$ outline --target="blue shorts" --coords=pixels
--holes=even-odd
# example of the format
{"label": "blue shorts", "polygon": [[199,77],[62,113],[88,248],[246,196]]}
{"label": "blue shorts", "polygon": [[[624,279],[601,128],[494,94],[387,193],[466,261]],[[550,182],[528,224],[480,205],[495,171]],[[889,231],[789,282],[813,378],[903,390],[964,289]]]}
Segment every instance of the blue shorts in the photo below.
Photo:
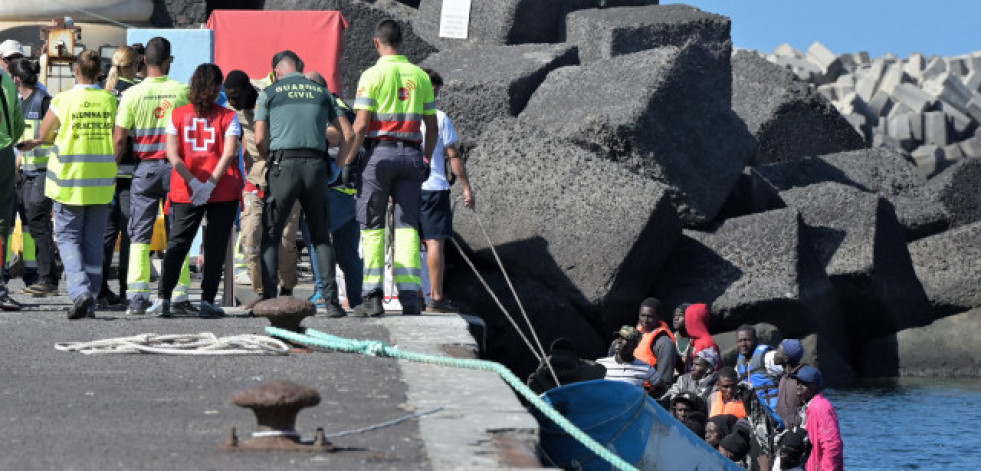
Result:
{"label": "blue shorts", "polygon": [[432,191],[423,190],[421,193],[421,216],[420,233],[421,239],[447,239],[452,237],[453,232],[452,223],[451,202],[450,190]]}

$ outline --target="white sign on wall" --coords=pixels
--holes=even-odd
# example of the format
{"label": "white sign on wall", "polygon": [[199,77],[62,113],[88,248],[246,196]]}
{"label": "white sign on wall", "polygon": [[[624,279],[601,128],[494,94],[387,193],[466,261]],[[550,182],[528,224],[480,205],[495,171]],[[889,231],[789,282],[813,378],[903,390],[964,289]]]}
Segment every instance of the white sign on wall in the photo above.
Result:
{"label": "white sign on wall", "polygon": [[439,36],[444,38],[467,39],[470,16],[471,4],[471,0],[443,0],[440,21]]}

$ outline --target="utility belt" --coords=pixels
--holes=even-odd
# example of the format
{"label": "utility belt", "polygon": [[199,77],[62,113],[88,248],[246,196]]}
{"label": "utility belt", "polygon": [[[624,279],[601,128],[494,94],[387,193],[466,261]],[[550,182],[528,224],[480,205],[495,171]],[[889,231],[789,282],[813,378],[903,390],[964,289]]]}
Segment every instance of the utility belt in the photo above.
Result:
{"label": "utility belt", "polygon": [[271,161],[278,162],[286,159],[303,158],[312,158],[325,159],[327,154],[323,151],[316,149],[309,149],[306,148],[302,149],[289,149],[273,150],[269,153]]}
{"label": "utility belt", "polygon": [[396,148],[402,148],[413,149],[421,151],[421,143],[413,141],[397,140],[369,139],[364,140],[364,147],[366,151],[369,151],[379,147]]}

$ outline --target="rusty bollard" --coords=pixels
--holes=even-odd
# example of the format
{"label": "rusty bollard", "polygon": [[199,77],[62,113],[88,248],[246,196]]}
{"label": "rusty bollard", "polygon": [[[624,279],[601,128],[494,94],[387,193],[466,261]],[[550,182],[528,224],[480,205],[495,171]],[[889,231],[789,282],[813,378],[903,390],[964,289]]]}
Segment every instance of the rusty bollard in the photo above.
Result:
{"label": "rusty bollard", "polygon": [[273,327],[275,327],[296,332],[302,332],[300,325],[303,319],[316,314],[316,306],[309,301],[302,299],[298,299],[291,296],[282,296],[276,298],[262,301],[256,304],[252,310],[253,315],[267,318]]}
{"label": "rusty bollard", "polygon": [[251,409],[255,415],[257,422],[257,427],[251,439],[239,442],[235,428],[231,429],[230,435],[222,445],[222,449],[316,451],[332,451],[332,445],[325,440],[323,428],[318,428],[314,441],[310,443],[301,442],[299,433],[295,430],[296,416],[301,409],[318,405],[321,397],[314,389],[288,381],[274,380],[257,387],[235,393],[231,399],[238,406]]}

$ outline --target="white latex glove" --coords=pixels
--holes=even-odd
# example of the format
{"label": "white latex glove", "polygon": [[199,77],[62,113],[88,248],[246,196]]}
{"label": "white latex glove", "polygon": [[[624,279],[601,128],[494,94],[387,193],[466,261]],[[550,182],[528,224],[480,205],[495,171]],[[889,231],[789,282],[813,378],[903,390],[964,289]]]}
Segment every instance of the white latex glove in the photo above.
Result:
{"label": "white latex glove", "polygon": [[216,185],[210,179],[201,183],[199,189],[193,192],[191,201],[194,206],[200,206],[207,203]]}

